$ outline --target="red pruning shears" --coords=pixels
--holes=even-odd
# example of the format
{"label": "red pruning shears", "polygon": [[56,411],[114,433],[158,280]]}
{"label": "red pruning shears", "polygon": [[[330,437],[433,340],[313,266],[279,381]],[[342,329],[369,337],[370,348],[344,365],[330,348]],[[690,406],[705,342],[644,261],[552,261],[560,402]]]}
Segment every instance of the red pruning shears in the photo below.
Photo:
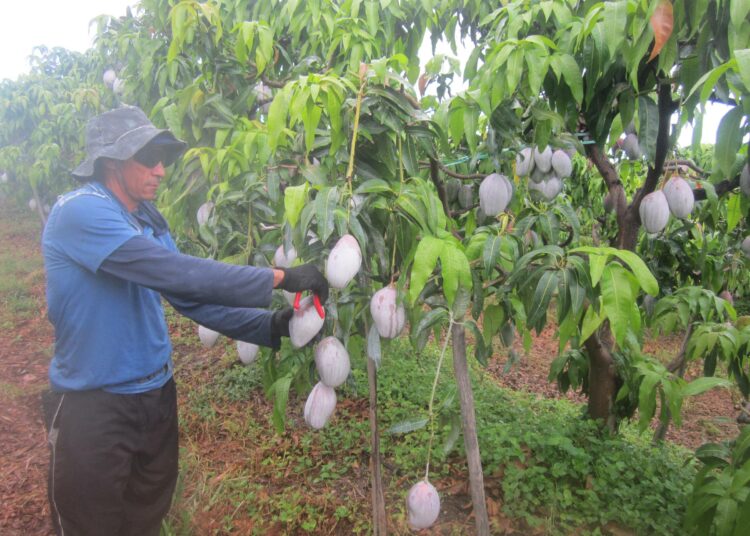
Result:
{"label": "red pruning shears", "polygon": [[[325,318],[325,312],[319,298],[317,294],[313,294],[313,303],[316,310],[320,318]],[[297,292],[295,296],[293,307],[295,311],[299,311],[302,292]]]}

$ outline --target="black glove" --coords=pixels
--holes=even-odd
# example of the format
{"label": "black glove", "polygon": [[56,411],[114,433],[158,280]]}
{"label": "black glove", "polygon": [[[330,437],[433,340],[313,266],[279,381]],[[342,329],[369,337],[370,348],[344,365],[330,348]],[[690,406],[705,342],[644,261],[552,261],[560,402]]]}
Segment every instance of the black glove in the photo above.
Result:
{"label": "black glove", "polygon": [[279,285],[280,288],[289,292],[300,292],[310,290],[319,297],[321,303],[326,303],[329,292],[329,286],[328,282],[318,268],[311,264],[305,264],[296,267],[288,268],[281,268],[284,273],[284,277]]}
{"label": "black glove", "polygon": [[289,324],[293,314],[293,309],[289,307],[274,312],[271,319],[271,332],[272,338],[286,337],[290,337]]}

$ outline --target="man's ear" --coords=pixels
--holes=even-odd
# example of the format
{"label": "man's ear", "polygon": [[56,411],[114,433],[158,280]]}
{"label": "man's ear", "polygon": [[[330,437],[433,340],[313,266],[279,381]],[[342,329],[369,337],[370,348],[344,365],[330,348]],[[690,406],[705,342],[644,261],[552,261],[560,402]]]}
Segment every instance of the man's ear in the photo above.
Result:
{"label": "man's ear", "polygon": [[101,161],[102,166],[105,171],[113,171],[117,169],[117,166],[118,162],[114,160],[106,158],[102,158]]}
{"label": "man's ear", "polygon": [[97,162],[97,166],[101,169],[101,175],[105,180],[111,177],[116,178],[120,174],[121,170],[122,162],[115,160],[106,158],[102,158]]}

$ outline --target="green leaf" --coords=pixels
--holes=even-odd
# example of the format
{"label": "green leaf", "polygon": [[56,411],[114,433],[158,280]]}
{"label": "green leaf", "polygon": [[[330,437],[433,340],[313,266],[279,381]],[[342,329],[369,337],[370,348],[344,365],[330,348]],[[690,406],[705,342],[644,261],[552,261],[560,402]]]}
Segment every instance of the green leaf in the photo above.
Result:
{"label": "green leaf", "polygon": [[[748,15],[750,12],[750,4],[745,0],[731,0],[730,5],[730,19],[735,30],[738,34],[743,28],[746,28]],[[750,87],[746,88],[750,90]]]}
{"label": "green leaf", "polygon": [[548,64],[546,61],[547,55],[542,55],[529,50],[525,55],[526,73],[530,90],[532,95],[538,95],[540,92],[544,78],[548,71]]}
{"label": "green leaf", "polygon": [[455,143],[459,143],[464,134],[464,114],[466,109],[465,105],[458,107],[453,107],[449,112],[448,120],[449,120],[448,125],[451,136]]}
{"label": "green leaf", "polygon": [[690,382],[683,388],[682,393],[683,396],[694,396],[716,387],[720,387],[731,388],[732,384],[725,379],[716,377],[699,377]]}
{"label": "green leaf", "polygon": [[631,312],[634,298],[627,271],[622,266],[615,264],[609,264],[602,273],[601,285],[602,305],[608,319],[617,343],[622,346],[631,323]]}
{"label": "green leaf", "polygon": [[561,323],[566,317],[570,311],[570,294],[568,288],[571,280],[575,278],[574,272],[569,268],[561,270],[558,280],[557,301],[558,318]]}
{"label": "green leaf", "polygon": [[573,56],[566,54],[558,55],[560,70],[564,78],[566,83],[569,87],[573,96],[578,104],[582,103],[583,97],[583,82],[580,68]]}
{"label": "green leaf", "polygon": [[562,355],[568,342],[577,332],[577,323],[580,315],[576,312],[571,312],[559,323],[558,332],[558,353]]}
{"label": "green leaf", "polygon": [[726,465],[727,461],[726,461],[730,456],[730,452],[728,448],[725,444],[707,443],[700,446],[695,452],[695,457],[705,464],[718,465]]}
{"label": "green leaf", "polygon": [[348,227],[349,231],[357,240],[360,246],[362,251],[368,251],[368,236],[359,220],[358,215],[350,214],[348,218]]}
{"label": "green leaf", "polygon": [[333,231],[334,210],[336,209],[338,198],[338,189],[335,187],[325,187],[317,193],[315,200],[315,211],[317,222],[318,235],[325,244]]}
{"label": "green leaf", "polygon": [[615,1],[605,2],[601,20],[604,27],[604,35],[607,48],[611,59],[615,58],[622,42],[626,39],[623,30],[627,25],[627,0]]}
{"label": "green leaf", "polygon": [[326,112],[329,118],[331,129],[331,147],[329,151],[331,155],[335,154],[337,150],[344,142],[344,137],[342,134],[342,123],[341,98],[337,91],[329,88],[326,92],[327,94],[327,107]]}
{"label": "green leaf", "polygon": [[417,149],[414,141],[412,137],[406,137],[405,141],[402,144],[402,161],[406,172],[408,176],[417,176],[419,173],[419,163]]}
{"label": "green leaf", "polygon": [[649,160],[653,162],[655,157],[656,141],[659,125],[659,112],[657,104],[648,96],[640,96],[638,99],[638,114],[640,125],[638,136],[639,145]]}
{"label": "green leaf", "polygon": [[370,326],[367,338],[367,357],[373,361],[378,369],[381,363],[381,343],[379,334],[375,326]]}
{"label": "green leaf", "polygon": [[315,140],[316,130],[322,114],[322,109],[309,100],[304,109],[303,107],[302,116],[305,133],[305,142],[306,152],[309,154],[313,149]]}
{"label": "green leaf", "polygon": [[183,126],[183,116],[176,104],[173,103],[163,108],[162,113],[168,127],[174,134],[176,136],[181,139],[185,138]]}
{"label": "green leaf", "polygon": [[475,357],[482,366],[487,366],[487,360],[491,353],[491,349],[487,347],[477,324],[472,319],[464,322],[465,327],[469,329],[473,333],[475,342]]}
{"label": "green leaf", "polygon": [[715,150],[715,159],[718,166],[726,178],[730,177],[737,153],[742,143],[743,132],[740,127],[743,116],[743,109],[737,105],[724,115],[719,124],[716,141]]}
{"label": "green leaf", "polygon": [[[628,250],[624,250],[608,247],[600,247],[585,246],[572,249],[569,253],[583,253],[592,256],[616,256],[629,267],[639,284],[644,291],[654,296],[658,295],[659,291],[658,283],[656,279],[650,271],[643,260],[635,253]],[[596,284],[594,281],[593,267],[592,270],[592,287]],[[597,266],[597,273],[599,269]]]}
{"label": "green leaf", "polygon": [[716,534],[721,535],[728,535],[732,533],[735,520],[738,516],[737,512],[738,508],[737,502],[732,497],[722,497],[717,504],[714,520],[716,528]]}
{"label": "green leaf", "polygon": [[489,345],[492,339],[499,331],[501,327],[506,321],[504,309],[501,305],[490,305],[484,310],[483,317],[483,336],[487,344]]}
{"label": "green leaf", "polygon": [[590,254],[589,258],[590,268],[590,274],[592,287],[597,285],[607,264],[608,256],[607,254]]}
{"label": "green leaf", "polygon": [[414,263],[412,267],[409,291],[408,296],[410,305],[413,305],[433,272],[443,247],[443,241],[431,236],[426,236],[419,242],[414,258]]}
{"label": "green leaf", "polygon": [[653,296],[657,296],[659,292],[659,286],[657,281],[643,260],[635,253],[631,251],[612,248],[612,254],[627,264],[641,287],[644,291]]}
{"label": "green leaf", "polygon": [[460,285],[465,291],[471,291],[472,287],[471,269],[467,258],[463,251],[448,241],[444,241],[444,245],[439,254],[441,263],[443,282],[443,291],[449,306],[452,306]]}
{"label": "green leaf", "polygon": [[459,285],[453,302],[451,307],[454,317],[459,322],[465,315],[471,302],[471,286],[468,289],[463,286]]}
{"label": "green leaf", "polygon": [[308,184],[306,183],[298,186],[291,186],[286,188],[284,192],[284,196],[285,216],[291,227],[295,227],[299,219],[300,215],[304,207],[307,198]]}
{"label": "green leaf", "polygon": [[466,107],[463,114],[464,128],[464,132],[468,146],[473,151],[477,145],[477,138],[476,134],[477,126],[477,121],[479,113],[479,109],[474,107]]}
{"label": "green leaf", "polygon": [[274,403],[272,415],[272,421],[277,432],[282,433],[285,427],[285,415],[288,402],[289,393],[292,377],[290,376],[283,376],[274,382],[270,390],[274,395]]}
{"label": "green leaf", "polygon": [[281,136],[285,126],[288,114],[289,100],[287,92],[283,90],[276,93],[269,109],[268,118],[268,141],[270,150],[275,151],[279,144]]}
{"label": "green leaf", "polygon": [[695,84],[685,100],[686,101],[690,100],[694,93],[700,89],[700,99],[701,103],[705,104],[720,79],[728,69],[732,68],[736,64],[736,60],[733,59],[714,68],[710,71],[704,74]]}
{"label": "green leaf", "polygon": [[[746,90],[750,91],[750,47],[745,49],[735,50],[734,52],[737,64],[737,69],[739,73]],[[743,2],[735,0],[734,4],[739,4]],[[745,6],[750,6],[750,3],[745,2]]]}
{"label": "green leaf", "polygon": [[741,201],[741,196],[736,194],[730,194],[729,200],[727,203],[727,231],[730,232],[737,226],[743,216]]}
{"label": "green leaf", "polygon": [[356,188],[355,193],[374,193],[393,192],[392,188],[385,180],[379,179],[371,179],[366,181]]}
{"label": "green leaf", "polygon": [[400,195],[395,202],[401,212],[416,223],[424,231],[431,232],[428,222],[428,217],[423,200],[420,200],[411,192]]}
{"label": "green leaf", "polygon": [[430,331],[437,325],[444,322],[449,318],[447,310],[441,308],[437,308],[429,311],[422,316],[417,324],[415,329],[412,330],[411,337],[418,351],[421,351],[424,347],[428,339]]}
{"label": "green leaf", "polygon": [[485,279],[489,279],[497,262],[503,240],[501,236],[496,235],[487,239],[484,244],[483,255],[482,254]]}
{"label": "green leaf", "polygon": [[[518,46],[510,55],[507,60],[504,72],[505,81],[508,94],[513,94],[520,82],[524,69],[524,50]],[[471,144],[470,148],[475,148]]]}
{"label": "green leaf", "polygon": [[558,285],[558,272],[554,270],[545,270],[539,280],[533,295],[532,303],[528,313],[528,326],[537,328],[537,333],[539,333],[543,327],[550,301],[556,290]]}
{"label": "green leaf", "polygon": [[419,419],[413,420],[405,421],[395,424],[388,428],[386,432],[388,434],[400,434],[412,432],[420,429],[425,427],[428,423],[428,419]]}
{"label": "green leaf", "polygon": [[273,59],[273,34],[271,29],[266,26],[258,25],[258,32],[259,42],[256,51],[256,64],[258,72],[261,73],[265,70],[266,65]]}
{"label": "green leaf", "polygon": [[591,335],[595,333],[606,317],[606,315],[602,315],[595,311],[593,307],[589,306],[586,310],[581,327],[581,341],[587,340]]}
{"label": "green leaf", "polygon": [[484,250],[484,244],[491,237],[488,233],[479,231],[474,234],[470,237],[468,245],[466,247],[466,252],[467,258],[471,261],[478,259]]}
{"label": "green leaf", "polygon": [[656,401],[656,385],[661,381],[661,377],[649,370],[644,376],[639,389],[639,401],[638,409],[640,414],[639,425],[641,431],[645,430],[648,426],[655,413]]}

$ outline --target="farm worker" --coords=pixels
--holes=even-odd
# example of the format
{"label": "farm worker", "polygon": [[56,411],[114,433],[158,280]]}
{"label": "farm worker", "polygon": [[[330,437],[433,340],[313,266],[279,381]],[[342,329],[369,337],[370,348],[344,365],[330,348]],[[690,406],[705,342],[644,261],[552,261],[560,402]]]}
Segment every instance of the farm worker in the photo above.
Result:
{"label": "farm worker", "polygon": [[47,283],[48,316],[55,329],[55,351],[49,370],[51,392],[44,398],[50,448],[49,497],[52,516],[58,535],[159,535],[161,522],[169,509],[178,471],[178,440],[176,396],[169,336],[161,303],[162,296],[180,313],[231,338],[277,348],[282,336],[288,336],[291,309],[273,312],[263,309],[271,304],[272,289],[278,287],[293,292],[310,290],[326,301],[329,283],[314,265],[305,265],[281,270],[231,265],[179,254],[164,219],[152,203],[166,168],[178,158],[187,146],[169,131],[157,129],[139,107],[125,106],[94,117],[86,128],[86,158],[72,173],[84,185],[60,197],[50,214],[42,239]]}

